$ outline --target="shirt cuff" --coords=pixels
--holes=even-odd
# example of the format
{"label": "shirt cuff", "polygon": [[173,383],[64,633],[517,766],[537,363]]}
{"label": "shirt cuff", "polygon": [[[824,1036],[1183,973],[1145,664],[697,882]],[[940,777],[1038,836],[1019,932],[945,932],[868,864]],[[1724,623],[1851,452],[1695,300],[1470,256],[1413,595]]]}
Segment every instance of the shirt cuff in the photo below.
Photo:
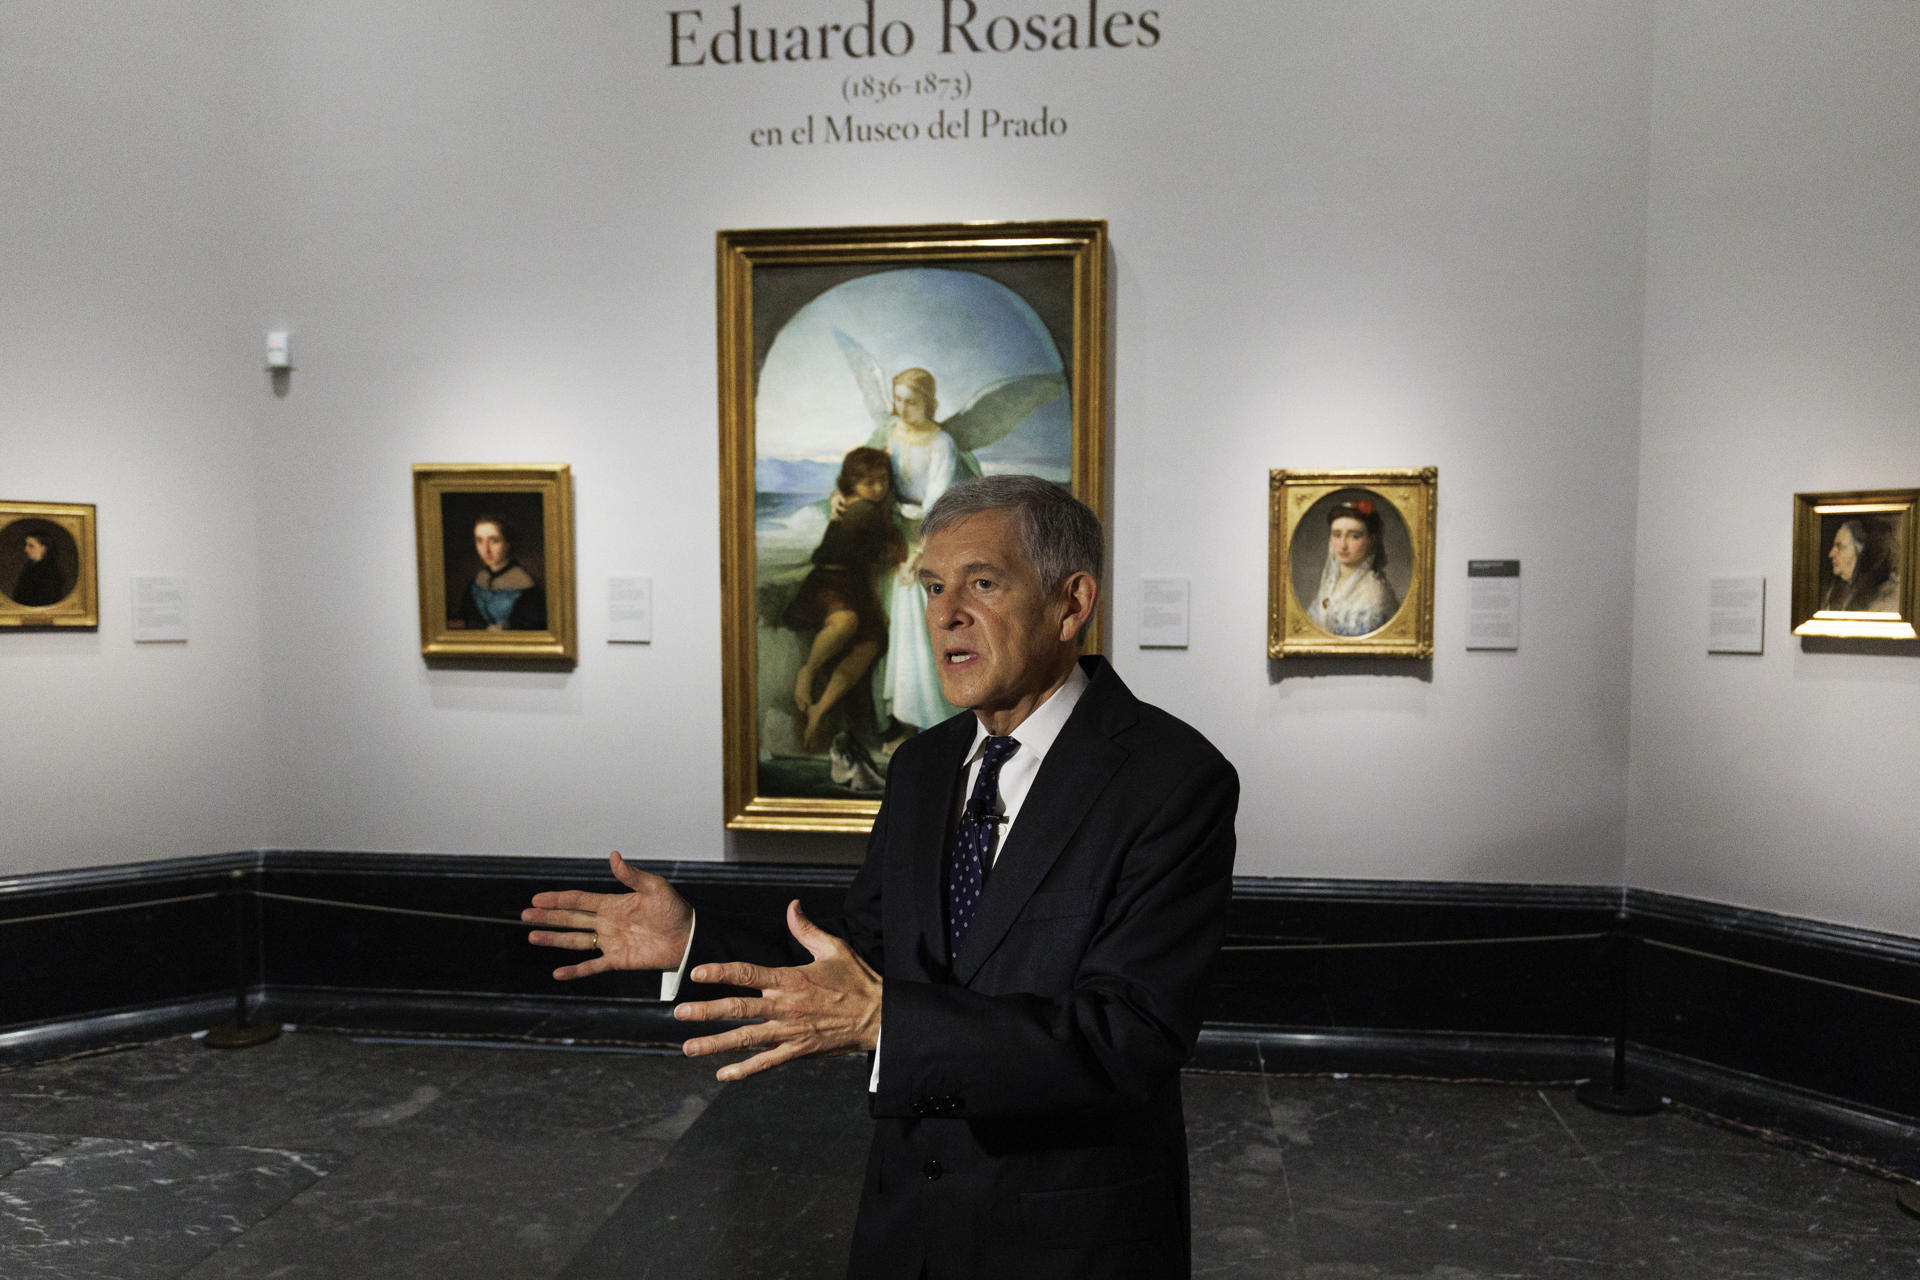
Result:
{"label": "shirt cuff", "polygon": [[690,956],[694,930],[697,925],[697,912],[691,912],[688,938],[686,947],[676,969],[661,972],[660,1001],[670,1002],[676,1000]]}
{"label": "shirt cuff", "polygon": [[876,1034],[876,1045],[873,1054],[869,1085],[869,1093],[877,1093],[879,1084],[880,1068],[880,1044],[884,1034],[883,1029]]}

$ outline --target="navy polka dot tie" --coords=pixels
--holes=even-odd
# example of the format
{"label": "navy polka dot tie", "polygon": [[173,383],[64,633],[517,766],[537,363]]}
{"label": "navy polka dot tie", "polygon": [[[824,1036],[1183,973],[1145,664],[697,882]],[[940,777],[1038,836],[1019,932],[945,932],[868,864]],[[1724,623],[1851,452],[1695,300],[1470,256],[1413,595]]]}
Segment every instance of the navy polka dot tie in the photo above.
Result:
{"label": "navy polka dot tie", "polygon": [[986,740],[981,764],[972,792],[959,823],[949,861],[948,890],[948,913],[951,955],[955,957],[977,907],[991,853],[995,825],[1005,819],[997,814],[998,780],[1003,763],[1018,749],[1018,741],[1008,736],[989,736]]}

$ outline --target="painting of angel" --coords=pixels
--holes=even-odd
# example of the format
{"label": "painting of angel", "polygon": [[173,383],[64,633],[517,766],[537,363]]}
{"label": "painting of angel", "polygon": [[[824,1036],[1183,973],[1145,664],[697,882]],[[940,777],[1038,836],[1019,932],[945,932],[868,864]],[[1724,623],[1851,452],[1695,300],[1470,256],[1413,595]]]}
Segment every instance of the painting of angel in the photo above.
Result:
{"label": "painting of angel", "polygon": [[1076,447],[1074,259],[1043,258],[945,262],[822,262],[758,269],[752,292],[752,790],[760,798],[871,804],[879,798],[893,751],[912,734],[959,713],[941,695],[918,577],[921,519],[951,484],[970,476],[1014,472],[1037,475],[1073,490],[1085,464]]}

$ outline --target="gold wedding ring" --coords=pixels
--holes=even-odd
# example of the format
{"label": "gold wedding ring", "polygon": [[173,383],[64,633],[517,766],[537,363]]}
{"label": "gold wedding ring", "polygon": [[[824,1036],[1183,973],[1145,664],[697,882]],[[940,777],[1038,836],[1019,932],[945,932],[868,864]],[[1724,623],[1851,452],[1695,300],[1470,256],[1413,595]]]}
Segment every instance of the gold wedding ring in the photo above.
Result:
{"label": "gold wedding ring", "polygon": [[597,950],[601,948],[598,940],[597,932],[595,932],[590,934],[591,946]]}

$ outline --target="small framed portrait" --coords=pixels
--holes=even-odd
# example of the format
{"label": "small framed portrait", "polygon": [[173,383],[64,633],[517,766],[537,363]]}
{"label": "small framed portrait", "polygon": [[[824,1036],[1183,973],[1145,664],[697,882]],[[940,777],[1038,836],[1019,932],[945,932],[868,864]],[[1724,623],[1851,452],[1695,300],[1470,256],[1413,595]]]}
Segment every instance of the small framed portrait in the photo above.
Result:
{"label": "small framed portrait", "polygon": [[1920,489],[1795,494],[1794,501],[1794,545],[1792,579],[1794,634],[1908,641],[1916,638],[1916,591],[1911,567],[1920,551],[1920,526],[1914,517]]}
{"label": "small framed portrait", "polygon": [[576,658],[575,591],[570,468],[565,464],[417,464],[413,470],[422,654],[427,657],[571,660]]}
{"label": "small framed portrait", "polygon": [[1432,654],[1437,469],[1302,471],[1273,470],[1270,474],[1270,563],[1268,650],[1270,659],[1302,655],[1429,658]]}
{"label": "small framed portrait", "polygon": [[1104,512],[1107,233],[1102,221],[736,231],[718,233],[725,813],[729,828],[867,831],[877,810],[893,751],[906,738],[957,713],[943,698],[924,620],[925,595],[917,579],[921,518],[948,487],[971,476],[1022,472],[1052,481]]}
{"label": "small framed portrait", "polygon": [[97,628],[99,624],[95,522],[96,508],[91,504],[0,502],[0,627],[29,628]]}

